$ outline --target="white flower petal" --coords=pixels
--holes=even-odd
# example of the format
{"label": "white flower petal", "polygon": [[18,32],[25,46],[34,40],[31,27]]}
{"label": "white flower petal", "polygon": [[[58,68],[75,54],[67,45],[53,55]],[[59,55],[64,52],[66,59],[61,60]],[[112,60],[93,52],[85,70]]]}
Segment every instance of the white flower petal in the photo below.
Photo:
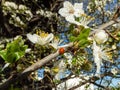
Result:
{"label": "white flower petal", "polygon": [[80,25],[80,23],[76,21],[75,20],[75,19],[73,15],[70,15],[66,17],[66,20],[71,23],[78,25]]}
{"label": "white flower petal", "polygon": [[67,9],[68,10],[73,9],[73,5],[68,1],[66,1],[63,3],[63,7]]}
{"label": "white flower petal", "polygon": [[48,43],[52,40],[53,40],[54,36],[51,32],[45,39],[45,42]]}
{"label": "white flower petal", "polygon": [[63,4],[63,8],[60,9],[58,13],[62,16],[65,17],[71,15],[69,14],[74,14],[74,10],[73,6],[69,1],[65,1]]}
{"label": "white flower petal", "polygon": [[51,45],[54,49],[58,49],[58,43],[51,43],[48,45]]}
{"label": "white flower petal", "polygon": [[74,9],[77,9],[82,10],[83,6],[83,3],[75,3],[74,5]]}
{"label": "white flower petal", "polygon": [[33,34],[27,34],[27,38],[33,43],[37,43],[38,42],[38,38],[39,36],[35,34],[31,35]]}
{"label": "white flower petal", "polygon": [[45,45],[46,43],[45,38],[43,38],[39,36],[39,38],[37,38],[38,42],[36,42],[40,45]]}
{"label": "white flower petal", "polygon": [[97,42],[93,41],[93,53],[94,61],[97,67],[96,74],[97,77],[100,73],[100,69],[102,64],[102,58],[100,58],[100,55],[99,55],[101,51],[100,47],[96,45],[96,43]]}
{"label": "white flower petal", "polygon": [[[82,82],[84,82],[81,78],[77,77],[73,77],[75,78],[71,78],[67,80],[66,81],[61,83],[57,85],[56,89],[59,90],[68,90],[73,87],[78,85]],[[75,89],[76,90],[94,90],[94,85],[90,83],[86,83],[86,84],[80,86]],[[56,90],[54,88],[51,90]],[[83,78],[84,78],[84,77],[83,76]]]}
{"label": "white flower petal", "polygon": [[69,11],[65,8],[61,8],[58,12],[60,15],[64,17],[69,16]]}
{"label": "white flower petal", "polygon": [[83,5],[83,3],[75,3],[74,6],[75,13],[73,14],[77,17],[80,17],[81,14],[84,14]]}

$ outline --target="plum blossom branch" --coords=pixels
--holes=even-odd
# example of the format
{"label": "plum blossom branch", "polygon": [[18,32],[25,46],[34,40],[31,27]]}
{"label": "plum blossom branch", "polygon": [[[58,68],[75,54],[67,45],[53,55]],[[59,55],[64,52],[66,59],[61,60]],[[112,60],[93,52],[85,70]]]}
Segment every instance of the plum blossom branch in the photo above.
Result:
{"label": "plum blossom branch", "polygon": [[[28,75],[32,72],[44,65],[50,61],[51,61],[51,59],[56,57],[60,54],[57,52],[55,53],[51,55],[51,53],[48,57],[47,55],[47,58],[43,58],[42,61],[44,61],[44,63],[42,62],[40,62],[41,60],[37,62],[29,67],[26,69],[15,78],[13,76],[12,78],[7,80],[7,81],[0,85],[0,89],[4,89],[5,88],[11,84],[18,80],[19,82],[20,79],[19,78],[23,77]],[[103,29],[115,23],[116,23],[116,22],[112,20],[113,21],[109,21],[109,22],[102,25],[100,26],[102,27],[98,27],[97,30],[98,30],[100,29],[98,28]],[[69,43],[68,46],[64,47],[66,48],[74,46],[73,45],[73,43]],[[120,19],[117,19],[118,22],[120,22]],[[40,64],[35,64],[38,63]],[[92,31],[92,33],[93,33],[93,32]],[[39,66],[40,65],[42,66]],[[32,68],[33,68],[33,69],[32,70]]]}
{"label": "plum blossom branch", "polygon": [[[18,80],[19,82],[20,78],[23,78],[21,77],[26,76],[30,74],[32,72],[40,68],[47,63],[51,61],[51,60],[59,55],[59,52],[58,51],[54,53],[49,55],[46,57],[35,63],[27,68],[22,72],[16,76],[15,77],[11,77],[10,75],[10,77],[7,81],[0,85],[0,89],[6,88],[11,84]],[[97,29],[92,29],[95,30],[90,34],[94,33],[94,31],[99,30],[102,30],[115,23],[116,23],[116,21],[112,21],[114,20],[110,21],[104,24],[97,27]],[[67,46],[63,48],[66,48],[74,46],[73,45],[73,43],[68,43],[70,44],[66,45]],[[75,17],[75,14],[77,18],[77,16],[75,13],[73,16],[72,14],[72,19],[74,15]],[[118,22],[120,22],[120,19],[117,19]],[[74,9],[72,8],[74,7],[70,5],[72,9]],[[76,11],[77,9],[74,8]],[[71,13],[71,9],[70,12],[68,13]],[[75,21],[74,18],[73,20]],[[77,14],[79,14],[78,12]]]}

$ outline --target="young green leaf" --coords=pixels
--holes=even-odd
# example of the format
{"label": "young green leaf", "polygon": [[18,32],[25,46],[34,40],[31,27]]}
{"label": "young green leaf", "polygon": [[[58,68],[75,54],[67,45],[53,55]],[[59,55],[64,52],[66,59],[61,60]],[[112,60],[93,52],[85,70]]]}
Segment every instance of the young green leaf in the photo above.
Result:
{"label": "young green leaf", "polygon": [[89,42],[87,38],[88,38],[90,30],[88,27],[87,29],[80,30],[82,31],[80,33],[77,37],[73,36],[70,37],[70,41],[74,42],[78,42],[80,47],[84,47],[89,44]]}
{"label": "young green leaf", "polygon": [[5,61],[9,63],[13,63],[20,59],[20,58],[24,56],[25,52],[26,48],[27,50],[27,45],[24,45],[24,40],[23,42],[22,37],[18,37],[18,38],[10,43],[7,44],[6,49],[0,51],[0,55]]}

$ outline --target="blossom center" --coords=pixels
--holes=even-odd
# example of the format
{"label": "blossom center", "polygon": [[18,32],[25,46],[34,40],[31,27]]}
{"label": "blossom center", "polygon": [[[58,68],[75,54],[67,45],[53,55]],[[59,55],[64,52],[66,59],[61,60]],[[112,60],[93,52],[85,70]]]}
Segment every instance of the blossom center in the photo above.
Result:
{"label": "blossom center", "polygon": [[46,33],[42,31],[37,30],[36,33],[38,35],[42,38],[44,38],[48,36],[48,33]]}
{"label": "blossom center", "polygon": [[70,14],[74,14],[75,11],[72,9],[70,10],[69,11]]}

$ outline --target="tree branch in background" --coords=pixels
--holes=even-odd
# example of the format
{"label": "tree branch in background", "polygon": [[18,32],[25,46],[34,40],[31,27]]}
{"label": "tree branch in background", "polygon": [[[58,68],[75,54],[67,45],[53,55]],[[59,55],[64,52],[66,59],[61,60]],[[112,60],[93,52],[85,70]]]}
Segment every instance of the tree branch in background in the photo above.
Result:
{"label": "tree branch in background", "polygon": [[116,21],[112,20],[103,24],[98,26],[98,27],[94,29],[92,28],[93,31],[89,34],[92,35],[98,30],[103,30],[107,28],[109,26],[111,26],[116,23],[117,20],[117,23],[120,23],[120,19],[116,19]]}

